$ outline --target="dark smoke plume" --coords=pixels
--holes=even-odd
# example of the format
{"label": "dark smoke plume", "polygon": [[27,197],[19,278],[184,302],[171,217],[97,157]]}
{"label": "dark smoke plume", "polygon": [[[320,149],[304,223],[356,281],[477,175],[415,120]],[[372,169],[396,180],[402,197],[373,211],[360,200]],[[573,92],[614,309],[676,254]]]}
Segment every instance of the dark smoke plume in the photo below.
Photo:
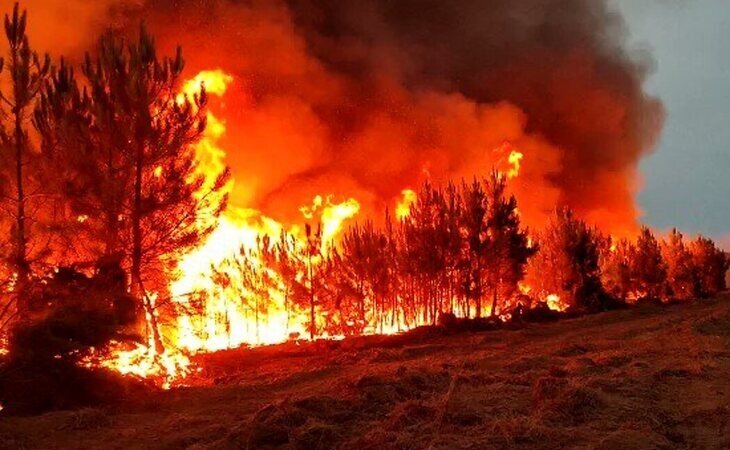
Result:
{"label": "dark smoke plume", "polygon": [[426,177],[439,181],[505,167],[510,148],[523,152],[522,172],[513,185],[527,222],[537,227],[556,204],[568,204],[590,220],[617,231],[634,228],[637,216],[634,198],[637,187],[637,163],[652,149],[662,125],[662,103],[644,93],[642,85],[652,66],[650,58],[628,52],[625,43],[626,30],[622,18],[601,0],[250,0],[148,0],[144,6],[129,8],[127,22],[132,30],[143,17],[168,52],[174,44],[183,44],[191,77],[197,70],[221,68],[236,77],[232,89],[214,109],[228,122],[223,144],[236,181],[234,202],[283,217],[318,193],[357,197],[370,212],[392,203],[402,189],[416,186]]}

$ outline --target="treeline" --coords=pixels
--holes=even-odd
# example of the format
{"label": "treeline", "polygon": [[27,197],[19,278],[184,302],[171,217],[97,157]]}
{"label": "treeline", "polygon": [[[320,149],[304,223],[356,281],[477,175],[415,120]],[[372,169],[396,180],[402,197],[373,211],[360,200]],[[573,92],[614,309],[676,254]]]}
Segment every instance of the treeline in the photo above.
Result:
{"label": "treeline", "polygon": [[335,246],[322,246],[320,231],[308,225],[304,242],[284,232],[278,239],[261,238],[256,249],[245,249],[216,268],[215,283],[225,291],[203,294],[224,295],[233,301],[240,301],[251,323],[265,321],[271,298],[282,298],[290,325],[303,325],[310,336],[363,334],[436,323],[442,315],[473,318],[509,318],[533,308],[597,312],[644,300],[661,302],[711,296],[725,289],[725,275],[729,266],[728,258],[711,240],[701,237],[689,242],[675,229],[661,242],[645,227],[635,239],[614,239],[580,219],[568,208],[557,209],[544,229],[533,236],[521,223],[516,199],[507,193],[506,178],[494,171],[486,178],[438,187],[425,183],[406,217],[396,221],[387,211],[384,226],[375,226],[370,220],[350,227]]}
{"label": "treeline", "polygon": [[[210,232],[227,201],[223,189],[229,173],[204,174],[199,170],[194,147],[205,132],[207,95],[203,87],[192,97],[180,94],[184,62],[180,48],[172,57],[158,57],[153,39],[143,27],[136,39],[128,40],[109,30],[74,68],[62,58],[53,62],[48,55],[40,56],[31,46],[26,32],[27,16],[16,4],[11,14],[5,16],[4,27],[8,53],[0,65],[3,80],[0,95],[0,238],[0,278],[3,282],[0,300],[0,335],[14,323],[23,323],[62,309],[60,303],[68,303],[68,295],[49,292],[48,286],[58,286],[54,279],[72,280],[73,289],[94,291],[93,298],[82,298],[80,308],[97,308],[110,311],[108,322],[142,338],[151,333],[159,345],[158,326],[149,326],[157,317],[155,309],[167,300],[164,295],[170,269],[176,265],[177,257],[196,245]],[[153,291],[160,293],[156,299],[148,293]]]}

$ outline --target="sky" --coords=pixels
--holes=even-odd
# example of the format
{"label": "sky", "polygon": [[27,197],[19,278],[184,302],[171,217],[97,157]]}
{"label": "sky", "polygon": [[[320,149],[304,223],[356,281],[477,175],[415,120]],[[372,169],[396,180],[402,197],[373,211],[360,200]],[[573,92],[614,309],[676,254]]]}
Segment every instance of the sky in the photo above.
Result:
{"label": "sky", "polygon": [[644,213],[642,222],[661,230],[677,227],[688,234],[702,233],[713,238],[726,249],[730,251],[730,0],[613,0],[624,16],[630,32],[629,43],[632,48],[650,50],[656,62],[655,72],[648,81],[646,90],[662,98],[668,113],[661,140],[654,153],[643,160],[640,167],[644,184],[637,200]]}

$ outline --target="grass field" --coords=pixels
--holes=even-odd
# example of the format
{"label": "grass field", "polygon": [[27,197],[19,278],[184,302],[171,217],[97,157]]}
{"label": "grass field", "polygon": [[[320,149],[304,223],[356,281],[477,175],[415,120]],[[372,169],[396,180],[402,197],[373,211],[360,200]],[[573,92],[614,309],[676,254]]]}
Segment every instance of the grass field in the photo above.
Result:
{"label": "grass field", "polygon": [[730,449],[730,296],[714,300],[662,307],[650,306],[545,324],[531,324],[521,329],[452,334],[434,331],[395,337],[378,337],[223,352],[199,360],[204,369],[191,378],[192,386],[125,401],[115,407],[52,413],[29,418],[0,418],[0,449],[235,449],[273,448],[290,449],[608,449]]}

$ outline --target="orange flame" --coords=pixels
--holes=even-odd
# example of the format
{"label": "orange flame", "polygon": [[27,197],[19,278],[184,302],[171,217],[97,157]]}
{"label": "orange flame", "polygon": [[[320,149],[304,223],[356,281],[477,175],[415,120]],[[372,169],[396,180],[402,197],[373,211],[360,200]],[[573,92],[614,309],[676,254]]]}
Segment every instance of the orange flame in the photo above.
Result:
{"label": "orange flame", "polygon": [[507,173],[508,178],[511,179],[515,178],[519,176],[521,165],[521,160],[523,159],[524,155],[520,152],[516,150],[512,150],[508,158],[508,161],[511,166]]}
{"label": "orange flame", "polygon": [[398,203],[397,203],[395,211],[396,213],[396,218],[399,220],[403,220],[410,215],[410,211],[412,206],[417,200],[417,195],[415,191],[411,189],[406,189],[401,192],[402,197]]}
{"label": "orange flame", "polygon": [[[164,387],[175,385],[190,373],[191,365],[186,353],[213,351],[243,346],[279,343],[298,336],[309,336],[309,319],[307,311],[292,307],[283,274],[261,252],[271,250],[284,231],[293,249],[305,249],[312,243],[301,227],[284,225],[256,210],[230,206],[222,217],[206,220],[216,220],[214,230],[202,245],[180,258],[175,276],[168,286],[177,313],[170,328],[165,330],[166,351],[159,354],[152,342],[130,348],[114,343],[104,352],[94,352],[85,360],[86,364],[106,367],[124,374],[161,380]],[[334,202],[332,196],[316,195],[311,205],[299,208],[305,220],[319,223],[321,235],[319,254],[326,256],[342,231],[345,222],[360,213],[360,203],[352,198],[339,203]],[[211,183],[225,170],[226,151],[218,144],[226,132],[226,123],[207,111],[208,126],[202,139],[195,146],[199,172]],[[220,70],[202,71],[186,83],[176,101],[182,102],[195,96],[203,86],[209,95],[223,96],[234,78]],[[509,166],[505,173],[509,179],[519,176],[523,154],[506,143],[497,150],[506,153]],[[417,200],[416,191],[405,188],[395,208],[396,219],[404,220]],[[249,287],[235,268],[236,263],[245,264],[268,281],[259,289]],[[363,332],[389,334],[404,331],[401,321],[395,320],[391,324],[367,323]],[[305,270],[294,274],[299,282],[305,279],[305,272],[322,263],[322,258],[318,255],[307,261]],[[562,310],[558,295],[551,295],[545,300],[551,309]],[[529,286],[521,285],[520,289],[525,295],[531,291]],[[233,181],[225,190],[230,193]],[[220,281],[221,271],[226,282]],[[270,236],[265,242],[261,236]],[[323,335],[329,338],[342,337]],[[155,176],[163,176],[161,171]]]}

